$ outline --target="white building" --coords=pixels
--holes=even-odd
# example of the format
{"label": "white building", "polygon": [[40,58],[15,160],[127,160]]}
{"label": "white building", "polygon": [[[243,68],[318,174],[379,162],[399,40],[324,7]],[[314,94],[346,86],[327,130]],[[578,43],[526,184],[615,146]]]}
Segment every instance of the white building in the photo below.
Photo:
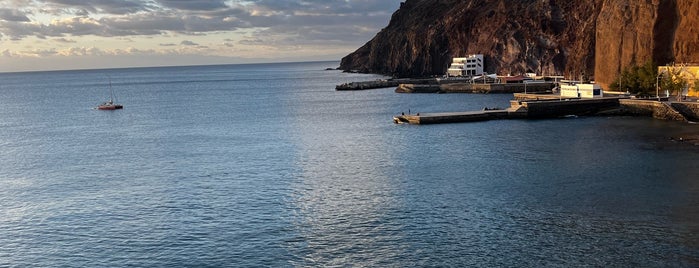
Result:
{"label": "white building", "polygon": [[601,87],[596,84],[588,84],[571,82],[569,83],[562,83],[560,86],[560,93],[561,97],[576,98],[599,98],[603,97],[603,93]]}
{"label": "white building", "polygon": [[484,73],[484,62],[482,54],[473,54],[466,57],[462,57],[454,58],[447,72],[449,76],[472,76],[479,75]]}

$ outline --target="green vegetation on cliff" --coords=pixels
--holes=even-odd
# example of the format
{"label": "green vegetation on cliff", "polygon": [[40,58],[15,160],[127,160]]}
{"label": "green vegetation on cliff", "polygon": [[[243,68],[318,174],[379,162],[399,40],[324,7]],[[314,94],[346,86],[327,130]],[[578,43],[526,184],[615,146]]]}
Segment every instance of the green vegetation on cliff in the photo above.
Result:
{"label": "green vegetation on cliff", "polygon": [[658,75],[657,66],[652,61],[648,61],[640,66],[636,65],[632,65],[625,68],[622,72],[610,85],[610,89],[614,91],[628,92],[640,96],[656,96],[657,73]]}
{"label": "green vegetation on cliff", "polygon": [[656,96],[656,94],[662,95],[659,91],[665,92],[666,91],[671,95],[681,95],[686,89],[699,92],[699,80],[687,77],[688,72],[681,66],[671,66],[658,68],[650,59],[640,66],[636,65],[631,65],[625,68],[615,79],[610,85],[610,90],[615,91],[628,92],[638,96]]}

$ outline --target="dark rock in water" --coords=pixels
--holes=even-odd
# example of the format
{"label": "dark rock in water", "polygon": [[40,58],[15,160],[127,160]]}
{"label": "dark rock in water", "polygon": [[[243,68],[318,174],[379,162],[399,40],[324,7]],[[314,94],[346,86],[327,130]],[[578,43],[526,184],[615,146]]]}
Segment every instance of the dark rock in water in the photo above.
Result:
{"label": "dark rock in water", "polygon": [[338,70],[338,68],[329,68],[331,67],[324,69],[327,71]]}
{"label": "dark rock in water", "polygon": [[530,72],[551,75],[564,75],[568,77],[592,76],[603,85],[609,84],[620,70],[629,64],[640,63],[652,58],[657,64],[665,64],[672,60],[679,62],[699,62],[699,1],[689,0],[600,0],[580,1],[558,0],[526,0],[516,1],[494,0],[406,0],[393,15],[387,27],[382,30],[370,41],[342,59],[340,69],[360,72],[379,73],[397,77],[415,77],[444,74],[453,57],[464,56],[470,54],[485,54],[485,70],[490,73],[511,74]]}

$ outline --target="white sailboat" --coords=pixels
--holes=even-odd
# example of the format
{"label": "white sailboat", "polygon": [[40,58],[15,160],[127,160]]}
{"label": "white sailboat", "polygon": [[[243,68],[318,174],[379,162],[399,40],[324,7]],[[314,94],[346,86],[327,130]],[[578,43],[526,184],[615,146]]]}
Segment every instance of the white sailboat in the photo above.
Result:
{"label": "white sailboat", "polygon": [[112,79],[109,79],[110,97],[108,101],[104,102],[97,106],[97,109],[102,110],[113,110],[122,109],[123,105],[115,103],[115,100],[112,87],[111,80]]}

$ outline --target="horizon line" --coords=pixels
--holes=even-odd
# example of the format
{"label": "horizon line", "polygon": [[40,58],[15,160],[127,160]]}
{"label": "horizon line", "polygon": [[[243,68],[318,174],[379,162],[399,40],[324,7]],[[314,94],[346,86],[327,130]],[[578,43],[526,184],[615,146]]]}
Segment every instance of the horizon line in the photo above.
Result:
{"label": "horizon line", "polygon": [[[55,72],[85,71],[110,70],[137,69],[162,68],[190,67],[220,66],[233,65],[251,65],[274,64],[304,63],[338,62],[341,60],[311,60],[309,61],[283,61],[279,62],[269,61],[238,63],[221,63],[205,64],[165,65],[143,66],[118,67],[96,68],[86,68],[64,69],[42,70],[34,70],[12,71],[0,71],[0,74],[11,74],[32,73]],[[338,68],[337,66],[332,68]]]}

